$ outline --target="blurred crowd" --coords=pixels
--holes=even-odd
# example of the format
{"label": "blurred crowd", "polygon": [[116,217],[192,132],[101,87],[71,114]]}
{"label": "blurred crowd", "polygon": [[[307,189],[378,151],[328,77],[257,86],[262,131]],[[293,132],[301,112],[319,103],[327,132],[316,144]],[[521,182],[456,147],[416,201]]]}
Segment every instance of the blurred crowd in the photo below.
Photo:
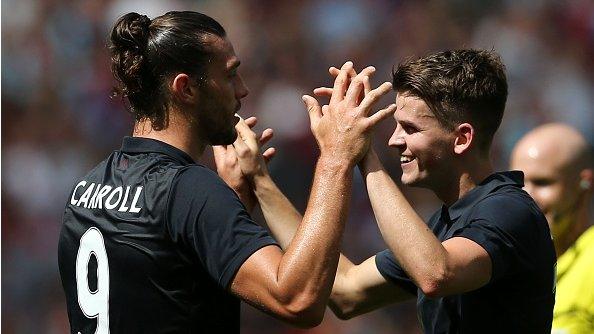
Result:
{"label": "blurred crowd", "polygon": [[[359,69],[367,65],[377,66],[374,84],[390,80],[392,67],[402,60],[445,49],[471,47],[493,49],[500,53],[507,67],[510,92],[503,123],[495,139],[493,160],[498,170],[506,169],[511,148],[524,133],[536,125],[550,121],[561,121],[576,126],[594,145],[594,2],[590,0],[557,1],[551,0],[464,1],[330,0],[280,1],[184,0],[3,0],[1,11],[2,56],[1,74],[2,142],[2,333],[65,333],[69,328],[57,264],[57,242],[63,209],[73,183],[110,152],[119,147],[122,137],[130,133],[132,120],[121,100],[109,98],[113,83],[105,44],[108,33],[116,18],[125,13],[135,11],[154,17],[170,10],[194,10],[206,13],[223,24],[242,62],[240,72],[251,91],[240,112],[244,116],[259,116],[259,128],[272,127],[276,134],[271,144],[279,151],[269,167],[279,185],[299,209],[305,206],[317,150],[300,96],[331,82],[327,68],[351,59]],[[345,322],[339,321],[330,312],[320,327],[306,332],[313,333],[420,333],[413,302],[395,306]],[[357,179],[343,245],[345,253],[355,261],[361,261],[385,248],[374,219],[362,182]],[[301,333],[244,305],[242,319],[242,333]],[[377,131],[374,145],[393,176],[399,178],[398,156],[385,145],[395,122],[389,119]],[[427,217],[439,206],[436,197],[424,190],[404,189],[422,217]],[[210,152],[201,163],[212,166]]]}

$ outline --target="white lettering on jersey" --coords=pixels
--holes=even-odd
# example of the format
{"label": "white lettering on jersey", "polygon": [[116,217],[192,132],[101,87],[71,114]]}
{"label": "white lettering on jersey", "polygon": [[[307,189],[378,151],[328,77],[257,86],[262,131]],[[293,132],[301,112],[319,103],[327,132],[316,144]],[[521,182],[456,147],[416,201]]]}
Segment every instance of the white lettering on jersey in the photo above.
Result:
{"label": "white lettering on jersey", "polygon": [[104,196],[108,193],[109,193],[112,188],[112,187],[108,185],[104,185],[99,192],[97,196],[98,206],[99,209],[102,209],[102,200]]}
{"label": "white lettering on jersey", "polygon": [[130,186],[127,186],[126,189],[124,196],[124,199],[122,200],[120,208],[117,210],[121,212],[126,212],[129,208],[126,206],[125,205],[127,201],[130,188]]}
{"label": "white lettering on jersey", "polygon": [[95,185],[96,184],[92,183],[90,185],[85,191],[79,200],[76,205],[79,206],[84,203],[84,204],[85,209],[88,205],[88,201],[90,198]]}
{"label": "white lettering on jersey", "polygon": [[[118,205],[122,197],[123,188],[120,185],[113,190],[107,198],[106,202],[105,203],[105,208],[110,210],[116,208]],[[113,203],[111,203],[112,199],[114,198],[117,193],[117,200]]]}
{"label": "white lettering on jersey", "polygon": [[89,208],[96,208],[98,204],[97,197],[97,195],[99,191],[101,188],[101,184],[98,184],[93,195],[90,200],[88,207]]}
{"label": "white lettering on jersey", "polygon": [[82,186],[83,188],[87,183],[87,182],[83,180],[84,181],[80,181],[76,186],[73,192],[70,203],[72,204],[70,205],[77,205],[78,200],[75,199],[76,192],[78,188]]}
{"label": "white lettering on jersey", "polygon": [[134,198],[131,205],[130,212],[136,213],[140,212],[141,208],[140,207],[136,207],[137,203],[138,200],[143,187],[137,187],[136,194],[135,192]]}
{"label": "white lettering on jersey", "polygon": [[[118,212],[124,212],[137,213],[141,211],[142,207],[138,207],[138,203],[143,187],[141,186],[135,188],[135,192],[131,203],[128,203],[129,195],[132,187],[127,185],[124,193],[124,186],[113,187],[109,185],[104,185],[92,183],[88,184],[88,181],[81,181],[76,186],[71,197],[70,204],[90,209],[101,209],[114,210],[119,206]],[[79,199],[75,198],[77,190],[82,187],[85,190]]]}

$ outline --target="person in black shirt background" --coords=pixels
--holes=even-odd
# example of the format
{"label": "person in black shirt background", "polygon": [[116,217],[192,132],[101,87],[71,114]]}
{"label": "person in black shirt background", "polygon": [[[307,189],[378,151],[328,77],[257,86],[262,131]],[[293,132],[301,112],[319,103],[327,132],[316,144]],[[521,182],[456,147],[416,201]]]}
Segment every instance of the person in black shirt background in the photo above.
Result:
{"label": "person in black shirt background", "polygon": [[[367,107],[350,119],[342,121],[334,114],[318,118],[312,129],[321,148],[307,209],[292,241],[281,251],[265,229],[254,223],[240,198],[250,207],[251,190],[238,188],[239,197],[213,172],[195,163],[207,145],[230,145],[238,137],[234,127],[238,120],[235,115],[248,91],[238,72],[239,61],[222,27],[212,18],[196,12],[170,12],[153,19],[136,13],[126,14],[115,23],[110,38],[112,70],[119,83],[116,92],[127,100],[135,120],[133,137],[125,137],[121,149],[114,152],[75,185],[64,213],[58,253],[61,279],[65,292],[72,333],[226,333],[239,331],[239,298],[276,317],[300,327],[316,326],[322,320],[337,266],[354,166],[362,157],[369,140],[366,135],[377,122],[393,113],[394,105],[367,118],[367,113],[379,97],[390,91],[391,83],[384,83],[365,99]],[[236,143],[239,152],[254,149],[254,137],[239,137]],[[336,79],[337,87],[346,81],[351,63],[347,63]],[[332,134],[346,127],[353,129],[343,138],[336,138]],[[265,143],[273,135],[268,129],[259,139]],[[255,124],[252,119],[240,125]]]}
{"label": "person in black shirt background", "polygon": [[[507,83],[503,65],[498,55],[491,51],[465,49],[440,52],[401,63],[393,72],[393,85],[396,92],[395,131],[387,143],[400,154],[403,184],[431,189],[445,204],[425,223],[417,214],[386,171],[371,147],[358,165],[364,178],[377,222],[388,249],[357,265],[341,255],[329,305],[340,318],[347,319],[392,303],[416,297],[419,317],[424,333],[550,333],[555,293],[555,253],[546,219],[532,198],[522,190],[524,175],[520,172],[494,172],[489,157],[491,142],[502,118],[507,97]],[[248,152],[237,152],[241,172],[252,183],[270,229],[283,248],[290,244],[301,217],[272,181],[257,148]],[[369,66],[358,74],[349,67],[349,83],[331,88],[318,88],[313,92],[321,96],[332,95],[329,104],[322,106],[312,96],[303,96],[313,124],[318,116],[340,111],[345,119],[365,103],[353,103],[346,106],[337,103],[336,95],[348,97],[369,94],[369,76],[376,70]],[[229,145],[217,160],[219,172],[231,184],[241,184],[232,178],[238,167],[226,163],[236,152]],[[241,123],[236,127],[242,137],[252,136],[251,129]],[[332,67],[329,72],[335,76],[342,72]],[[335,137],[342,138],[345,132],[335,132]]]}

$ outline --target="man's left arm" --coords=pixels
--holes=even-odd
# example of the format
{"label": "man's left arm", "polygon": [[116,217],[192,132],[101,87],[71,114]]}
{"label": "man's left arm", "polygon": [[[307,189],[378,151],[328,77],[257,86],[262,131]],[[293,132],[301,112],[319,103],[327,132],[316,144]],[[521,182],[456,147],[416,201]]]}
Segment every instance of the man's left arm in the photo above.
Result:
{"label": "man's left arm", "polygon": [[371,149],[359,165],[367,187],[371,204],[382,235],[387,245],[403,268],[420,289],[429,297],[439,297],[461,293],[477,289],[488,283],[491,278],[492,270],[492,265],[490,257],[486,250],[474,241],[463,237],[456,237],[440,242],[422,219],[415,211],[386,171],[374,151]]}

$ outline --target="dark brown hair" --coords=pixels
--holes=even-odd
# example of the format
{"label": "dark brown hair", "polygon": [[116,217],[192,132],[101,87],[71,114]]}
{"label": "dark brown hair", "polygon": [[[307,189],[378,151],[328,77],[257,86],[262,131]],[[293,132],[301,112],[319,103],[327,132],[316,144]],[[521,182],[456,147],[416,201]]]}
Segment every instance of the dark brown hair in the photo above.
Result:
{"label": "dark brown hair", "polygon": [[466,49],[445,51],[433,54],[414,60],[408,60],[400,64],[393,72],[393,87],[399,93],[410,94],[423,100],[429,107],[441,125],[450,130],[460,123],[469,122],[476,130],[476,136],[478,147],[484,152],[488,152],[494,135],[500,124],[503,116],[508,90],[504,66],[499,56],[493,51]]}
{"label": "dark brown hair", "polygon": [[210,55],[209,46],[209,36],[225,37],[226,33],[222,26],[209,16],[197,12],[185,11],[180,12],[172,11],[151,20],[147,16],[136,13],[129,13],[119,18],[112,29],[109,40],[109,48],[111,55],[111,69],[119,84],[114,89],[114,94],[128,99],[130,112],[134,115],[136,121],[146,119],[150,120],[155,130],[160,130],[168,126],[167,110],[170,102],[166,80],[177,73],[185,73],[201,82],[205,75],[205,66]]}

